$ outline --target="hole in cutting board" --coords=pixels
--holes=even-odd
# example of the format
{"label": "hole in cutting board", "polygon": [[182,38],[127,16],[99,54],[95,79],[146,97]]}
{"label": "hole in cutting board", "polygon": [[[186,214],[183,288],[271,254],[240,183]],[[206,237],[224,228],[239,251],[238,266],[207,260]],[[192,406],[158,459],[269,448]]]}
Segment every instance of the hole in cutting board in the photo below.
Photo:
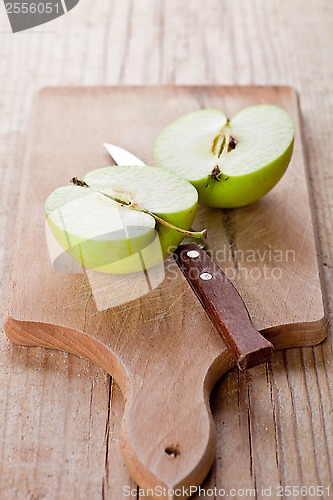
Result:
{"label": "hole in cutting board", "polygon": [[180,449],[179,451],[178,446],[170,446],[166,448],[165,448],[164,452],[168,455],[173,457],[175,458],[180,455]]}

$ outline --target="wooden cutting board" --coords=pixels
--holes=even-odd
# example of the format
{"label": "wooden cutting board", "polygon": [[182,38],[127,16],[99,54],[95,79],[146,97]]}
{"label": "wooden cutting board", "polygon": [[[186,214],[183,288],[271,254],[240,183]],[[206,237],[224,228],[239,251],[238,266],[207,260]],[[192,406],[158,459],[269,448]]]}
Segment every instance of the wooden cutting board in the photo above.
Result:
{"label": "wooden cutting board", "polygon": [[74,353],[93,361],[113,375],[121,388],[126,402],[122,431],[123,449],[129,470],[140,487],[200,485],[213,462],[215,434],[209,406],[209,395],[216,380],[234,365],[223,343],[172,258],[156,273],[136,277],[116,278],[77,269],[75,273],[64,272],[51,263],[45,236],[44,203],[49,193],[58,186],[66,185],[75,174],[81,177],[88,171],[112,163],[102,147],[102,141],[112,142],[130,150],[149,164],[152,160],[151,149],[155,138],[166,124],[185,113],[207,107],[223,109],[230,117],[244,106],[259,103],[271,103],[284,107],[292,114],[296,128],[295,150],[289,169],[280,184],[262,200],[248,207],[232,210],[200,209],[194,227],[208,229],[208,248],[213,258],[232,280],[246,302],[255,325],[277,348],[313,345],[323,340],[327,331],[302,147],[297,96],[291,88],[283,87],[116,87],[112,88],[50,88],[39,92],[34,103],[31,129],[21,193],[16,244],[12,269],[10,305],[6,328],[7,336],[16,344],[52,347]]}

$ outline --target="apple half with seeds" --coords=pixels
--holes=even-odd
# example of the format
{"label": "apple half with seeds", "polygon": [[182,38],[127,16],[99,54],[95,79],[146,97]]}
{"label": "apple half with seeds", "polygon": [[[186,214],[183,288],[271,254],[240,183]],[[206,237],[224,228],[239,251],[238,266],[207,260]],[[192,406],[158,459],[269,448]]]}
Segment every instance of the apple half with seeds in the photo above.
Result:
{"label": "apple half with seeds", "polygon": [[290,115],[282,108],[272,105],[256,105],[242,109],[231,120],[221,111],[214,109],[206,109],[190,113],[178,119],[165,128],[154,143],[154,158],[157,166],[165,168],[187,179],[199,192],[199,203],[210,207],[230,208],[243,206],[255,202],[271,190],[282,177],[288,166],[292,155],[294,139],[294,126]]}
{"label": "apple half with seeds", "polygon": [[167,170],[145,165],[141,166],[116,166],[101,168],[90,172],[81,180],[72,178],[72,185],[58,188],[47,199],[45,209],[48,224],[55,238],[64,250],[83,266],[100,272],[114,274],[130,273],[144,270],[160,262],[171,254],[187,234],[196,237],[205,236],[205,231],[197,232],[189,231],[195,217],[198,203],[198,194],[194,187],[184,179]]}

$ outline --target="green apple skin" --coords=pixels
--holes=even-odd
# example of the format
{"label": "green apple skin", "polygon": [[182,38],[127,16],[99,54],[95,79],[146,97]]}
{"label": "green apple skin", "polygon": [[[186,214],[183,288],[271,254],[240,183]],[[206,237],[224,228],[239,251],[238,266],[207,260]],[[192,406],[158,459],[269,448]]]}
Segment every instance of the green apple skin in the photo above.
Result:
{"label": "green apple skin", "polygon": [[[74,259],[83,266],[97,271],[109,274],[121,274],[135,272],[143,268],[138,259],[138,253],[144,248],[149,248],[154,241],[156,232],[153,228],[145,234],[132,238],[130,244],[125,238],[114,241],[106,241],[95,239],[86,239],[64,230],[53,222],[52,218],[46,213],[47,222],[52,233],[55,238],[65,251]],[[150,256],[148,253],[147,268],[158,262],[158,247],[155,246],[151,248],[155,252]]]}
{"label": "green apple skin", "polygon": [[253,203],[257,201],[269,192],[280,180],[284,174],[290,162],[293,150],[294,140],[284,153],[274,161],[259,170],[241,176],[223,175],[221,180],[217,181],[210,179],[202,179],[198,181],[191,181],[192,185],[197,189],[199,196],[199,203],[205,206],[220,208],[235,208],[245,206]]}
{"label": "green apple skin", "polygon": [[[292,155],[294,143],[294,127],[290,115],[284,110],[276,106],[262,104],[242,109],[230,121],[222,111],[214,109],[206,109],[192,112],[179,118],[167,126],[156,139],[153,150],[156,165],[167,169],[184,177],[198,190],[199,203],[206,206],[218,208],[232,208],[241,207],[256,202],[265,195],[277,184],[284,174],[289,164]],[[219,156],[217,152],[222,140],[224,130],[228,130],[229,134],[237,140],[235,149]],[[217,178],[211,175],[217,166],[220,171]]]}
{"label": "green apple skin", "polygon": [[[89,189],[78,186],[66,186],[56,190],[51,194],[46,202],[46,219],[52,234],[64,250],[83,266],[107,274],[125,274],[138,272],[150,268],[166,259],[177,247],[183,239],[184,235],[157,222],[150,215],[140,214],[144,217],[152,219],[152,223],[144,226],[140,235],[140,228],[127,226],[127,234],[113,233],[111,238],[86,238],[65,230],[59,225],[54,222],[51,209],[54,197],[58,197],[61,189],[68,203],[75,201],[77,197],[89,197]],[[185,230],[189,230],[194,220],[198,204],[198,196],[196,190],[183,179],[165,170],[165,175],[178,178],[181,183],[186,183],[185,189],[190,189],[191,203],[185,209],[169,213],[163,211],[154,213],[168,222]],[[84,179],[90,185],[94,184],[93,180],[101,174],[107,173],[108,169],[128,169],[131,176],[135,175],[140,176],[141,167],[127,167],[115,166],[95,170],[86,175]],[[134,215],[131,209],[118,205],[117,208],[120,214],[130,211],[130,215]],[[155,167],[144,166],[145,171],[149,169],[160,170]],[[152,190],[156,187],[152,184]],[[135,234],[131,234],[132,228]]]}
{"label": "green apple skin", "polygon": [[[69,255],[81,265],[87,268],[106,274],[125,274],[134,273],[148,269],[158,264],[165,258],[161,252],[161,247],[158,232],[152,232],[145,236],[131,241],[131,249],[126,249],[113,242],[99,242],[95,240],[83,240],[70,233],[62,231],[59,227],[55,225],[50,217],[47,217],[48,224],[53,235],[59,243]],[[70,240],[70,246],[67,245]]]}

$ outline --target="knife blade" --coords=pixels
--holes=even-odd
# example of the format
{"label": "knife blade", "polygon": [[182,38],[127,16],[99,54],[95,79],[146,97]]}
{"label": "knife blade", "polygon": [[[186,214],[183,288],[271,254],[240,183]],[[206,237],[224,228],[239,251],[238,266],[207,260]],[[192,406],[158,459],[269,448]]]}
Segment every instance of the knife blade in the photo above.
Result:
{"label": "knife blade", "polygon": [[103,145],[111,157],[117,165],[133,166],[146,165],[143,161],[133,154],[126,150],[120,147],[113,144],[104,142]]}
{"label": "knife blade", "polygon": [[[198,298],[207,314],[219,333],[240,370],[245,370],[270,360],[273,354],[274,348],[272,344],[260,334],[253,324],[247,308],[241,296],[233,284],[208,255],[199,243],[184,242],[174,251],[173,257],[184,276]],[[136,166],[145,164],[142,160],[123,148],[109,143],[102,143],[117,165]]]}

